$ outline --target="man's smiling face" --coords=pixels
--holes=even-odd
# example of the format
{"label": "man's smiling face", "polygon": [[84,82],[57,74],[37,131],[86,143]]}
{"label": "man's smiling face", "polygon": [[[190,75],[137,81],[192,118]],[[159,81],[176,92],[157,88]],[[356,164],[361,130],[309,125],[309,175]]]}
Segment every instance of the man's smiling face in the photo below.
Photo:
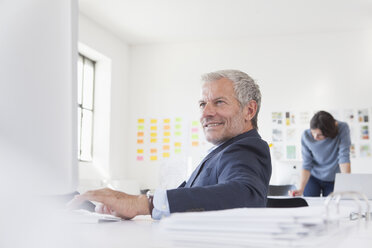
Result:
{"label": "man's smiling face", "polygon": [[223,142],[247,131],[251,129],[251,125],[250,120],[247,120],[246,115],[246,108],[242,108],[239,102],[236,98],[236,95],[234,90],[233,83],[228,79],[222,78],[212,82],[205,82],[202,88],[202,98],[199,102],[201,113],[200,121],[203,127],[206,139],[210,142],[215,145],[221,144]]}

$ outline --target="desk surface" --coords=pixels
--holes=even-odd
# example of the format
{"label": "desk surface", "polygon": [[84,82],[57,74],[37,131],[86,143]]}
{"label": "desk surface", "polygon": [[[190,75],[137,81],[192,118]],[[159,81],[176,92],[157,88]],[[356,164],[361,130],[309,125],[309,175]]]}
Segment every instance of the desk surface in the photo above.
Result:
{"label": "desk surface", "polygon": [[[108,247],[112,248],[121,247],[134,247],[138,248],[147,247],[161,247],[165,248],[170,247],[175,247],[174,244],[170,244],[170,241],[165,241],[161,236],[165,234],[161,232],[160,221],[153,220],[148,216],[138,216],[132,220],[116,222],[98,223],[85,224],[83,223],[74,223],[68,225],[69,232],[68,235],[69,237],[67,242],[67,236],[63,247],[87,247],[91,248],[98,247]],[[343,248],[350,248],[351,245],[355,247],[370,247],[372,242],[372,228],[370,224],[368,230],[355,233],[347,233],[345,240],[332,245],[332,247]],[[325,204],[324,203],[325,198],[306,198],[310,207],[314,207]],[[330,237],[329,242],[333,241],[334,237]]]}

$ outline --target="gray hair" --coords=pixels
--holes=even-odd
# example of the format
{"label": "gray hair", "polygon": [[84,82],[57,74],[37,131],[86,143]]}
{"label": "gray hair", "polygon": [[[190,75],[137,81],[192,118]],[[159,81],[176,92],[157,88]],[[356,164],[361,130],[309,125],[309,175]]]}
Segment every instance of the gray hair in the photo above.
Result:
{"label": "gray hair", "polygon": [[252,119],[252,126],[256,129],[258,129],[257,122],[257,117],[260,109],[261,101],[261,93],[258,84],[247,74],[241,71],[237,70],[221,70],[213,72],[202,75],[202,80],[205,82],[210,82],[218,80],[222,78],[226,78],[233,82],[233,85],[237,100],[239,101],[241,108],[242,108],[252,100],[254,100],[257,104],[257,111],[255,115]]}

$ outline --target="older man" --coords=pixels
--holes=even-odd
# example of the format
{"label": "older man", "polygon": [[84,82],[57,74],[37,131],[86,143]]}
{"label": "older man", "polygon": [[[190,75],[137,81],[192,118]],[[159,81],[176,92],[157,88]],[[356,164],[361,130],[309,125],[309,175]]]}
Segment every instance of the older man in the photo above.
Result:
{"label": "older man", "polygon": [[215,145],[214,149],[206,156],[188,180],[175,189],[167,190],[157,190],[153,196],[137,195],[131,195],[109,189],[90,191],[77,197],[73,202],[74,205],[85,200],[91,200],[103,203],[102,207],[97,211],[112,214],[129,219],[139,215],[151,214],[153,218],[157,219],[175,212],[202,211],[247,207],[265,207],[268,187],[271,174],[271,162],[269,150],[267,143],[263,141],[257,131],[257,115],[260,109],[261,95],[258,85],[246,73],[235,70],[222,70],[203,75],[202,95],[199,105],[201,112],[200,120],[207,140]]}

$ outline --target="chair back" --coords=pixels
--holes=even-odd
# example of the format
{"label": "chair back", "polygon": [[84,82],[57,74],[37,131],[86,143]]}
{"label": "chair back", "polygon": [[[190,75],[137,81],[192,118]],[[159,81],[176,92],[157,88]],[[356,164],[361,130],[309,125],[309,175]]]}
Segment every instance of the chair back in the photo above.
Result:
{"label": "chair back", "polygon": [[308,204],[306,200],[302,198],[298,197],[282,198],[272,198],[268,197],[267,200],[267,207],[270,208],[289,208],[300,207],[304,207],[308,206]]}
{"label": "chair back", "polygon": [[296,186],[292,184],[289,184],[285,185],[269,185],[268,196],[288,196],[288,191],[297,189],[296,188]]}

